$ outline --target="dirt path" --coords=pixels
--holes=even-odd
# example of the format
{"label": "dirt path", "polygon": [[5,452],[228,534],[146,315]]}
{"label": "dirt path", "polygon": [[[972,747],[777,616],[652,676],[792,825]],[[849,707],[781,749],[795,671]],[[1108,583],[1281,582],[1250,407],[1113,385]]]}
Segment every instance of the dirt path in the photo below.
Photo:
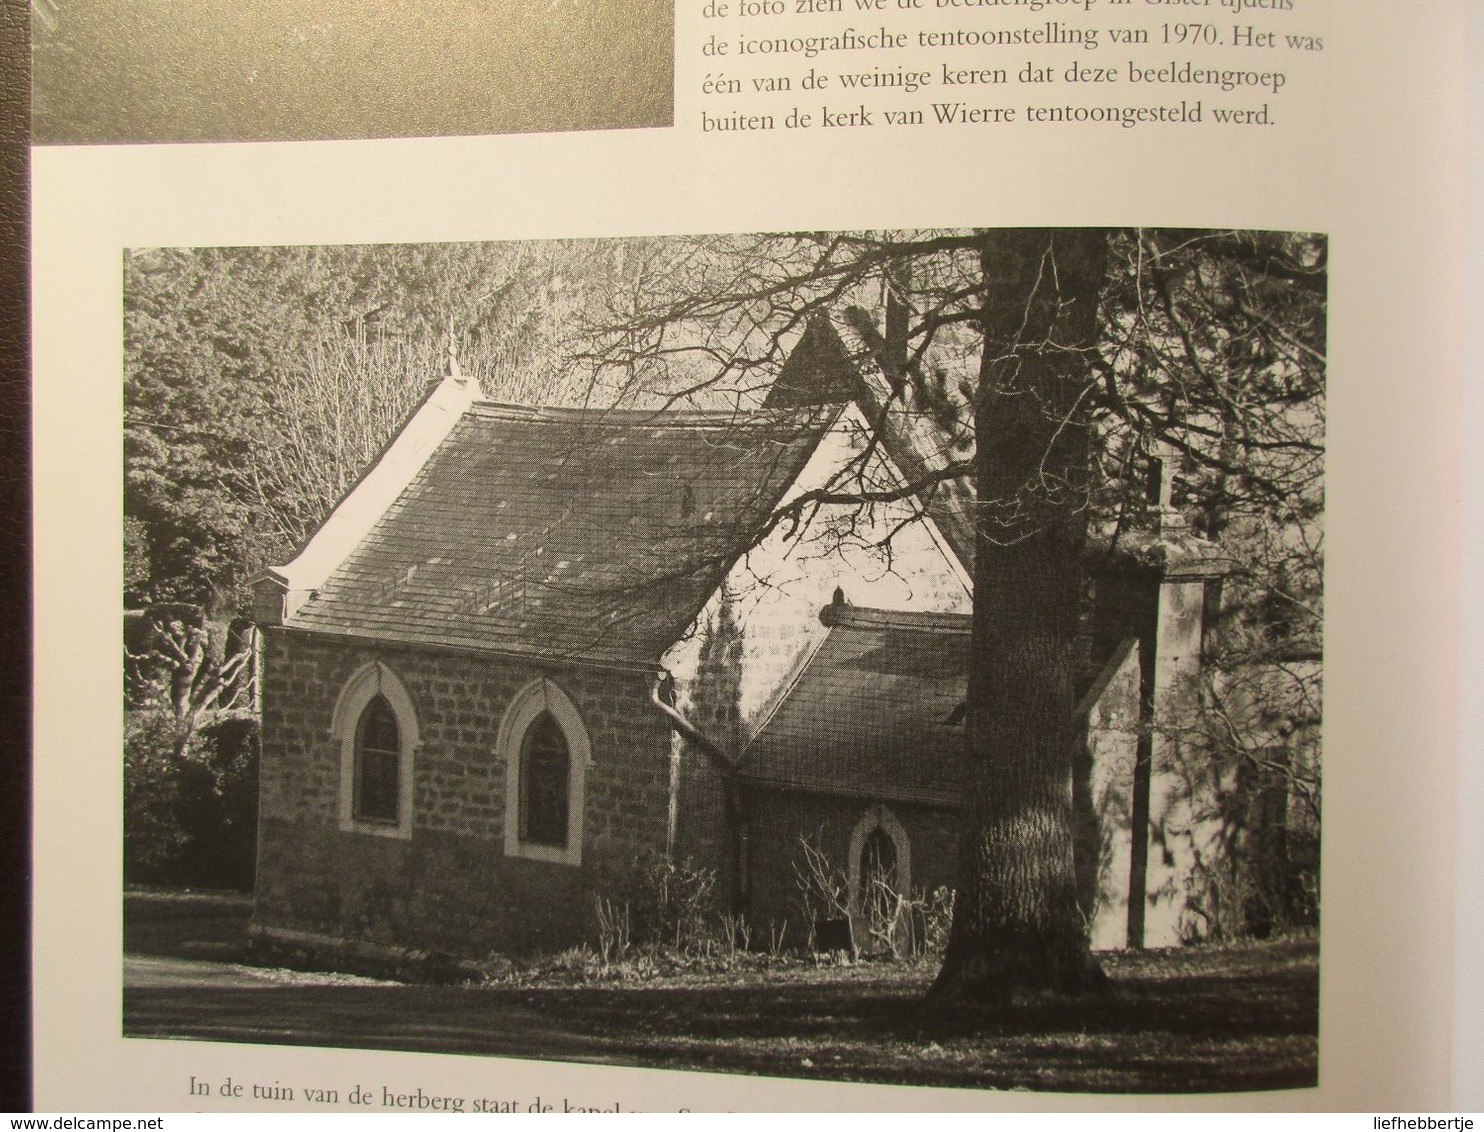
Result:
{"label": "dirt path", "polygon": [[352,976],[259,969],[216,961],[130,955],[124,958],[124,1033],[133,1037],[168,1037],[281,1044],[467,1053],[517,1053],[528,1057],[607,1060],[608,1043],[558,1025],[513,1000],[508,992],[406,985]]}
{"label": "dirt path", "polygon": [[849,967],[787,966],[662,979],[604,980],[576,985],[429,986],[251,966],[243,948],[249,906],[242,899],[209,901],[132,897],[126,917],[123,1022],[125,1036],[492,1055],[887,1083],[1099,1092],[1201,1092],[1306,1087],[1317,1081],[1318,946],[1315,940],[1106,956],[1111,992],[1083,999],[1029,997],[998,1013],[923,1011],[921,997],[932,976],[931,964],[865,963]]}

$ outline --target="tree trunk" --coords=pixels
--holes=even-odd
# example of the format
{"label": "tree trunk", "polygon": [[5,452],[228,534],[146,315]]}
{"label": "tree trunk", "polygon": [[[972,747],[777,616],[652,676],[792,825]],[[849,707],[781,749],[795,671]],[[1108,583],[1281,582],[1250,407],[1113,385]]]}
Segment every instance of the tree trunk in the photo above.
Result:
{"label": "tree trunk", "polygon": [[1080,655],[1078,625],[1083,589],[1081,550],[1086,537],[1091,428],[1082,404],[1091,373],[1087,355],[1096,345],[1098,299],[1107,259],[1107,235],[1081,231],[1013,230],[988,233],[980,257],[985,279],[984,349],[975,403],[977,515],[973,633],[968,684],[967,739],[975,776],[961,837],[959,886],[949,946],[932,994],[936,997],[1001,1001],[1017,988],[1076,989],[1100,978],[1090,959],[1087,929],[1076,900],[1072,798],[1073,713]]}

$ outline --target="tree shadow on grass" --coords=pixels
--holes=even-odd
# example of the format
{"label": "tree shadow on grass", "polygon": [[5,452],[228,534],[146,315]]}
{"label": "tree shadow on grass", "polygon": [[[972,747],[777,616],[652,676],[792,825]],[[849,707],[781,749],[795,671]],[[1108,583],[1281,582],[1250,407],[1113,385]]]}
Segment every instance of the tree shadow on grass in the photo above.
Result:
{"label": "tree shadow on grass", "polygon": [[875,1082],[1083,1091],[1199,1092],[1313,1086],[1317,1079],[1317,963],[1312,956],[1246,965],[1217,953],[1173,978],[1154,961],[1114,974],[1108,994],[1073,998],[1026,996],[996,1010],[924,1007],[925,977],[872,971],[743,986],[431,987],[390,986],[132,987],[124,992],[126,1035],[482,1054]]}

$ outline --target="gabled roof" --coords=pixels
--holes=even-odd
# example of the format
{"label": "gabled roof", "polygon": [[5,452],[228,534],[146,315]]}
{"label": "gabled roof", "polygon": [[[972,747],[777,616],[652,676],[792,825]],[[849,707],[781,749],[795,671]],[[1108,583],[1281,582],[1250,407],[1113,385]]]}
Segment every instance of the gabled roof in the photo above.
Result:
{"label": "gabled roof", "polygon": [[[846,307],[838,320],[825,311],[812,316],[764,402],[767,407],[823,405],[854,401],[868,420],[871,430],[909,483],[921,482],[969,456],[969,447],[929,413],[912,407],[899,364],[894,377],[888,344],[869,314],[857,307]],[[1163,577],[1214,577],[1230,572],[1232,564],[1218,546],[1185,526],[1173,509],[1153,509],[1130,522],[1092,533],[1086,549],[1097,570],[1134,567],[1158,568]],[[957,476],[937,483],[922,496],[923,508],[965,571],[972,576],[975,550],[975,488],[970,476]]]}
{"label": "gabled roof", "polygon": [[[841,325],[823,312],[812,317],[769,392],[766,407],[825,405],[856,401],[885,449],[911,483],[940,472],[965,456],[953,438],[930,414],[914,410],[894,388],[892,380],[882,367],[885,343],[863,311],[848,307]],[[926,511],[964,569],[972,573],[974,546],[974,491],[966,476],[941,480],[923,496]]]}
{"label": "gabled roof", "polygon": [[739,773],[745,783],[832,794],[952,806],[962,802],[967,774],[963,727],[955,720],[965,696],[971,622],[968,615],[871,610],[836,603],[820,614],[830,628],[825,638],[744,753]]}
{"label": "gabled roof", "polygon": [[834,414],[819,411],[691,412],[543,410],[476,400],[465,409],[415,474],[365,535],[283,623],[292,627],[370,639],[621,663],[652,663],[683,634],[731,564],[795,480]]}

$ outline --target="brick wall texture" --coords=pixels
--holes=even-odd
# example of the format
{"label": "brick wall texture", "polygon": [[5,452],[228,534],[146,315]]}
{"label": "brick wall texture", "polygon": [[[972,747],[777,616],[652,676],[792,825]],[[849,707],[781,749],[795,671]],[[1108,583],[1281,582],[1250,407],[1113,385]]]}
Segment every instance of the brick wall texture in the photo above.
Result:
{"label": "brick wall texture", "polygon": [[[555,950],[593,940],[593,897],[601,877],[665,848],[670,782],[671,731],[660,713],[648,709],[649,675],[592,668],[542,666],[528,660],[427,650],[370,647],[270,629],[266,645],[257,923],[374,943],[475,955]],[[501,718],[516,692],[542,675],[563,687],[583,716],[591,740],[592,760],[586,771],[583,853],[580,867],[505,856],[506,766],[496,746]],[[415,704],[421,736],[412,776],[415,805],[410,841],[339,829],[341,749],[330,728],[335,702],[351,674],[376,659],[398,674]]]}

